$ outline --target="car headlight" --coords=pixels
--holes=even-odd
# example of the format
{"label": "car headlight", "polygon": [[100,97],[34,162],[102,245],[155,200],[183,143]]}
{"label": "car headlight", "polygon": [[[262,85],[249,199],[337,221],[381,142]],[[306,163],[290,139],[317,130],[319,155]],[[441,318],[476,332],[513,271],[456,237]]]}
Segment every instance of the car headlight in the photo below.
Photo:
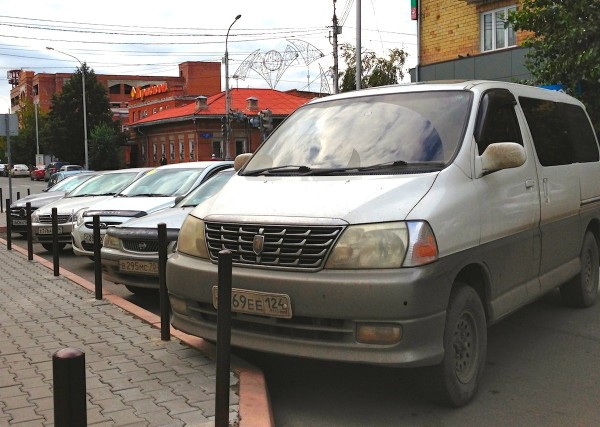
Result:
{"label": "car headlight", "polygon": [[411,221],[409,222],[395,222],[375,224],[354,225],[347,228],[339,239],[327,261],[325,268],[334,269],[378,269],[407,267],[425,264],[437,260],[437,245],[432,231],[427,223],[420,221]]}
{"label": "car headlight", "polygon": [[79,209],[75,214],[75,220],[77,224],[77,226],[81,226],[84,222],[84,218],[83,216],[86,211],[88,208],[87,207],[85,208]]}
{"label": "car headlight", "polygon": [[34,211],[31,216],[31,222],[34,223],[39,223],[39,213],[38,211]]}
{"label": "car headlight", "polygon": [[188,215],[182,225],[179,234],[177,246],[177,251],[196,257],[208,259],[208,255],[205,238],[204,227],[204,222],[201,220],[191,215]]}
{"label": "car headlight", "polygon": [[107,248],[116,249],[120,249],[120,239],[114,236],[107,234],[106,233],[104,237],[102,243],[103,247]]}

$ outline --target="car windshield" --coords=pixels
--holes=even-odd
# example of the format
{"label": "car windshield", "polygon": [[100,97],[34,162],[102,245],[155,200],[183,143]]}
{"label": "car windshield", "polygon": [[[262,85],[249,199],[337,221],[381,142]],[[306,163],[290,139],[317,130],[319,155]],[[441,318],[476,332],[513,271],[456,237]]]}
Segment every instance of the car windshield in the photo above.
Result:
{"label": "car windshield", "polygon": [[305,105],[297,110],[274,131],[248,162],[242,174],[247,175],[264,173],[297,174],[312,174],[337,172],[360,173],[371,173],[377,170],[400,172],[409,167],[444,167],[453,157],[462,139],[471,105],[472,95],[467,91],[428,91],[366,96],[334,100]]}
{"label": "car windshield", "polygon": [[89,179],[95,175],[87,174],[79,174],[70,176],[60,181],[48,189],[49,192],[60,191],[69,192],[78,186],[82,183]]}
{"label": "car windshield", "polygon": [[165,197],[183,195],[190,191],[205,169],[196,167],[194,168],[175,168],[153,169],[130,186],[123,190],[119,195],[125,197]]}
{"label": "car windshield", "polygon": [[65,197],[80,197],[89,196],[112,195],[116,194],[132,182],[139,173],[136,171],[121,171],[117,173],[107,173],[98,175],[91,178],[68,193]]}
{"label": "car windshield", "polygon": [[234,174],[234,170],[221,172],[215,175],[194,190],[187,196],[178,203],[177,207],[185,207],[196,206],[216,194]]}

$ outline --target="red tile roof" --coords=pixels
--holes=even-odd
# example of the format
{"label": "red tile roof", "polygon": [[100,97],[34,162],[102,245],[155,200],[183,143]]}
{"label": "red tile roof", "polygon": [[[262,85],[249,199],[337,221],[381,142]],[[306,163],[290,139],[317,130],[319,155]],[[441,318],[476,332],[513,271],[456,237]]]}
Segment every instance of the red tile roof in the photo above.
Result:
{"label": "red tile roof", "polygon": [[[285,92],[269,89],[242,89],[237,88],[230,89],[231,103],[231,111],[240,111],[247,115],[257,115],[262,110],[269,108],[274,116],[286,116],[290,114],[298,108],[308,102],[308,98],[292,95]],[[225,92],[220,93],[207,98],[207,109],[197,108],[196,101],[181,107],[167,109],[134,122],[130,125],[145,124],[165,120],[189,117],[196,115],[202,116],[207,115],[215,116],[218,115],[224,115],[225,109]],[[247,100],[252,97],[256,98],[258,109],[249,109],[249,103]]]}

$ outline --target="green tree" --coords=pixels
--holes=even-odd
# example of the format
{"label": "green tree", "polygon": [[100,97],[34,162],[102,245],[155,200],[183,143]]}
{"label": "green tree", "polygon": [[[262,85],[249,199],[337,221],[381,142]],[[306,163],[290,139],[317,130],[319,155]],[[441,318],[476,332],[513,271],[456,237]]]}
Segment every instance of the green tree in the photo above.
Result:
{"label": "green tree", "polygon": [[[94,72],[84,63],[81,68],[76,69],[70,79],[65,82],[59,95],[55,94],[52,99],[52,104],[48,116],[48,122],[45,128],[44,137],[48,144],[49,153],[62,160],[83,165],[85,161],[85,152],[83,120],[83,100],[82,73],[85,73],[86,115],[88,138],[91,130],[101,124],[111,124],[113,120],[108,97],[106,93],[106,88],[98,81]],[[90,164],[89,168],[95,168],[94,164]],[[88,158],[89,156],[89,140],[88,142]]]}
{"label": "green tree", "polygon": [[586,106],[598,131],[600,119],[600,47],[600,0],[523,0],[521,8],[508,17],[515,29],[530,33],[522,45],[530,49],[526,59],[526,66],[533,76],[532,84],[562,84],[567,92],[579,98]]}
{"label": "green tree", "polygon": [[[44,146],[41,135],[36,139],[36,125],[35,106],[31,100],[23,100],[18,111],[19,129],[19,135],[11,138],[11,155],[13,163],[21,163],[31,165],[35,164],[35,157],[37,149],[38,139],[39,139],[40,150],[43,154],[43,148]],[[38,110],[38,134],[43,125],[46,115]]]}
{"label": "green tree", "polygon": [[[401,49],[395,48],[389,50],[389,58],[378,58],[374,52],[369,50],[363,50],[361,53],[361,88],[374,87],[395,84],[401,81],[404,76],[403,68],[407,57],[407,53]],[[345,43],[340,46],[342,58],[347,67],[345,72],[341,73],[341,77],[340,92],[346,92],[356,90],[356,54],[355,49],[351,44]]]}
{"label": "green tree", "polygon": [[95,170],[111,170],[121,168],[119,155],[120,151],[120,146],[124,141],[124,134],[118,130],[116,124],[101,123],[92,130],[90,136],[89,159]]}

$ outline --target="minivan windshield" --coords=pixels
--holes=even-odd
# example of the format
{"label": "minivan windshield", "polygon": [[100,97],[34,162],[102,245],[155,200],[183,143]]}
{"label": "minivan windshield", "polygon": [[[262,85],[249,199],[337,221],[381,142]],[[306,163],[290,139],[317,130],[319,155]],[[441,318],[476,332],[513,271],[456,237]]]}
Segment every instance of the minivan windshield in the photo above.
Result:
{"label": "minivan windshield", "polygon": [[408,167],[444,167],[453,157],[463,137],[472,101],[472,94],[467,91],[429,91],[372,95],[354,98],[345,98],[305,105],[297,110],[275,130],[249,161],[241,174],[311,174],[400,172]]}

